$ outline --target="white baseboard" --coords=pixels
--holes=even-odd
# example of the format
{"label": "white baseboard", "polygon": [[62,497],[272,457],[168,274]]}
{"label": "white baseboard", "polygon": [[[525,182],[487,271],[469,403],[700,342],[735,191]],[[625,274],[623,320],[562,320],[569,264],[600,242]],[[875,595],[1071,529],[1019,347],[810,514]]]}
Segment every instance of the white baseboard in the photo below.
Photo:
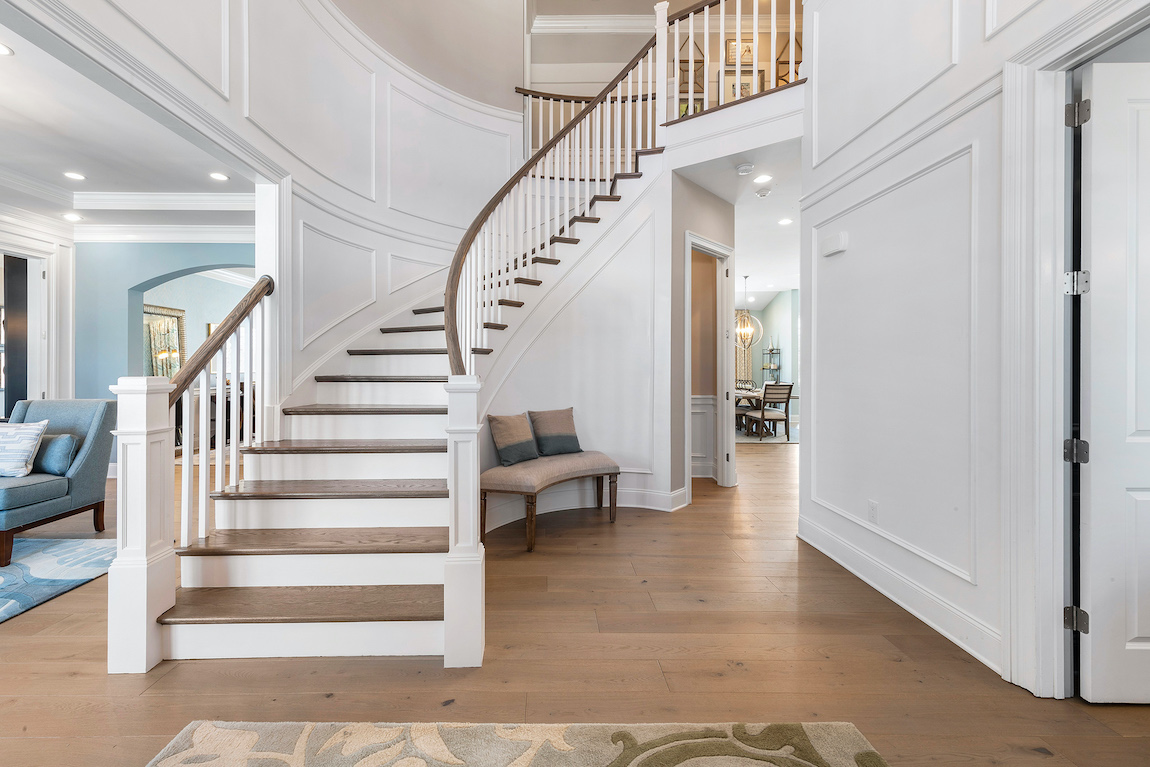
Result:
{"label": "white baseboard", "polygon": [[118,480],[118,464],[112,461],[109,465],[107,473],[107,479],[114,480]]}
{"label": "white baseboard", "polygon": [[1001,633],[942,596],[922,587],[852,543],[807,517],[799,516],[798,537],[822,552],[868,584],[949,639],[997,673],[1001,673],[1002,641]]}

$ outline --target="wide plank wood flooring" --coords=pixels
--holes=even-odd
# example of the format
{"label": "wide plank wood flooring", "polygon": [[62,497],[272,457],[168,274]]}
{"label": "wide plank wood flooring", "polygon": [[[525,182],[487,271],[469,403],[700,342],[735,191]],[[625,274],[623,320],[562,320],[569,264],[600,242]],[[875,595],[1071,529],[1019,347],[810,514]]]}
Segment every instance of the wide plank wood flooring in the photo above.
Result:
{"label": "wide plank wood flooring", "polygon": [[[610,526],[603,511],[576,511],[540,516],[536,552],[525,553],[522,522],[488,534],[487,662],[481,669],[443,669],[440,659],[311,659],[166,662],[142,677],[105,674],[107,589],[104,577],[0,625],[0,764],[9,767],[56,765],[142,765],[193,719],[251,720],[573,722],[852,721],[894,765],[1044,765],[1048,767],[1137,767],[1150,765],[1150,707],[1089,705],[1079,701],[1041,700],[1005,682],[944,638],[797,538],[797,446],[739,445],[740,488],[727,490],[696,481],[693,507],[671,514],[621,509],[618,523]],[[37,537],[91,537],[88,514],[29,532]],[[114,514],[109,506],[109,530],[98,537],[114,537]]]}

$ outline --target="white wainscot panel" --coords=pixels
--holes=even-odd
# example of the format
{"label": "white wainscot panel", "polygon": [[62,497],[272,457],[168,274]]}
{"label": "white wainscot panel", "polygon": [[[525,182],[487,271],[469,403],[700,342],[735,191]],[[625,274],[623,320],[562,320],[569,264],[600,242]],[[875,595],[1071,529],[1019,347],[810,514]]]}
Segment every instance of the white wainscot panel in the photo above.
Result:
{"label": "white wainscot panel", "polygon": [[[898,12],[876,12],[875,5],[854,0],[830,0],[815,13],[812,84],[814,111],[813,115],[814,165],[823,162],[878,122],[957,63],[957,0],[920,0],[900,5]],[[867,40],[868,59],[859,60],[859,40]],[[880,71],[882,81],[876,84],[876,73]]]}
{"label": "white wainscot panel", "polygon": [[1128,494],[1127,540],[1126,639],[1129,647],[1150,648],[1150,558],[1147,554],[1150,550],[1150,492],[1142,490],[1130,490]]}
{"label": "white wainscot panel", "polygon": [[298,276],[297,304],[299,311],[301,350],[337,324],[376,301],[377,278],[376,251],[369,247],[355,243],[319,229],[305,222],[300,222],[296,272]]}
{"label": "white wainscot panel", "polygon": [[368,199],[375,200],[375,73],[332,38],[297,0],[248,0],[246,117],[298,159],[333,182]]}
{"label": "white wainscot panel", "polygon": [[435,251],[431,249],[421,249],[417,251],[398,253],[389,253],[387,263],[387,281],[389,294],[395,293],[449,267],[454,253],[446,251]]}
{"label": "white wainscot panel", "polygon": [[[973,155],[968,148],[861,202],[816,227],[815,240],[841,232],[849,233],[850,248],[842,254],[814,260],[812,288],[816,305],[811,380],[814,401],[811,406],[812,497],[816,503],[969,582],[975,582],[975,448],[978,443],[978,420],[971,402],[979,370],[977,350],[972,341],[977,326],[971,287],[976,278],[973,247]],[[871,519],[869,501],[878,502],[877,519]],[[984,358],[993,359],[994,349],[985,349]]]}
{"label": "white wainscot panel", "polygon": [[715,425],[717,398],[713,395],[692,395],[691,426],[692,477],[715,478]]}
{"label": "white wainscot panel", "polygon": [[1040,4],[1043,0],[986,0],[986,37],[989,38],[1019,18],[1028,11]]}
{"label": "white wainscot panel", "polygon": [[115,7],[191,72],[226,98],[228,94],[230,0],[169,0],[161,2],[154,0],[107,0]]}
{"label": "white wainscot panel", "polygon": [[390,209],[428,221],[465,229],[511,173],[512,142],[509,134],[478,127],[447,113],[436,109],[392,84],[389,91],[387,114],[388,151],[387,166],[387,201]]}

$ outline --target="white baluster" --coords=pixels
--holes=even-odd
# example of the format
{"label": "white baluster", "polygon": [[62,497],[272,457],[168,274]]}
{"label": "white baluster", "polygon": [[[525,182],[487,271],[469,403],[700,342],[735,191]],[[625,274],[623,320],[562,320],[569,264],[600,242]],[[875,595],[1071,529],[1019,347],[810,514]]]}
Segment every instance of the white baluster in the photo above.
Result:
{"label": "white baluster", "polygon": [[646,106],[648,133],[646,147],[652,149],[655,145],[655,137],[656,121],[658,113],[656,107],[657,102],[654,84],[658,59],[654,48],[648,55],[648,81],[646,90],[647,94],[647,102]]}
{"label": "white baluster", "polygon": [[771,0],[771,60],[770,64],[772,69],[771,76],[772,89],[778,86],[778,69],[777,65],[778,53],[777,39],[778,35],[777,10],[778,0]]}
{"label": "white baluster", "polygon": [[634,111],[634,106],[632,101],[633,91],[632,82],[634,69],[627,71],[626,80],[626,110],[625,143],[625,152],[623,166],[623,172],[629,172],[630,165],[632,157],[632,150],[634,123],[633,119]]}
{"label": "white baluster", "polygon": [[233,381],[227,404],[230,442],[229,451],[229,485],[238,485],[239,477],[239,438],[240,432],[239,425],[239,395],[240,379],[238,374],[239,370],[240,350],[240,336],[237,329],[229,342],[232,346],[229,368]]}
{"label": "white baluster", "polygon": [[710,76],[710,7],[702,9],[704,27],[703,36],[703,109],[704,111],[710,107],[710,92],[709,88]]}
{"label": "white baluster", "polygon": [[253,398],[251,435],[253,444],[258,444],[263,434],[263,421],[265,414],[264,406],[265,402],[263,381],[264,361],[264,353],[265,347],[263,333],[265,310],[266,303],[262,300],[255,308],[252,315],[253,343],[253,373],[252,388]]}
{"label": "white baluster", "polygon": [[225,489],[227,450],[226,406],[227,394],[227,356],[224,348],[216,353],[217,367],[216,379],[215,434],[215,465],[215,485],[217,493]]}
{"label": "white baluster", "polygon": [[760,91],[760,86],[758,74],[759,70],[759,0],[752,0],[752,94],[756,94]]}
{"label": "white baluster", "polygon": [[789,22],[790,40],[789,45],[790,53],[789,72],[788,83],[794,83],[796,78],[796,0],[790,0],[790,9]]}
{"label": "white baluster", "polygon": [[665,124],[677,116],[677,105],[673,108],[669,101],[667,91],[668,76],[666,71],[668,62],[667,41],[667,14],[668,4],[667,0],[661,0],[655,7],[655,50],[653,60],[656,68],[655,87],[655,127],[655,146],[664,146]]}
{"label": "white baluster", "polygon": [[199,435],[200,439],[198,489],[199,512],[198,516],[199,538],[206,538],[209,532],[209,515],[211,463],[211,393],[209,368],[200,373],[199,414]]}
{"label": "white baluster", "polygon": [[[726,44],[725,31],[726,27],[725,0],[719,0],[719,40],[722,47],[720,51],[719,72],[719,77],[717,78],[718,98],[718,105],[723,105],[725,102],[725,91],[723,74],[725,73],[726,61]],[[736,44],[736,51],[739,49]]]}
{"label": "white baluster", "polygon": [[623,141],[622,135],[623,125],[622,101],[623,97],[622,86],[621,82],[615,87],[615,93],[616,103],[619,108],[616,110],[614,130],[614,148],[615,160],[613,174],[617,174],[622,172],[622,161],[623,157],[622,153]]}
{"label": "white baluster", "polygon": [[695,44],[694,28],[695,14],[693,13],[688,18],[688,40],[687,44],[688,52],[688,68],[687,72],[688,88],[688,94],[686,115],[692,114],[694,102],[694,89],[695,85],[694,74]]}
{"label": "white baluster", "polygon": [[245,436],[244,444],[249,447],[253,444],[254,434],[254,415],[255,411],[254,388],[254,360],[255,348],[257,341],[255,333],[254,312],[245,319],[248,341],[245,368],[246,376],[244,406],[244,416],[243,431]]}
{"label": "white baluster", "polygon": [[735,23],[736,27],[735,36],[735,57],[734,92],[732,96],[732,100],[737,100],[741,95],[741,44],[742,40],[741,36],[742,26],[741,0],[735,0]]}
{"label": "white baluster", "polygon": [[678,102],[680,98],[681,89],[680,76],[681,61],[680,40],[680,20],[676,19],[674,23],[674,91],[675,106],[674,117],[669,119],[674,119],[678,117]]}
{"label": "white baluster", "polygon": [[182,418],[180,426],[182,431],[181,464],[181,517],[180,536],[181,546],[186,547],[192,542],[195,533],[194,506],[194,450],[195,440],[194,394],[193,387],[189,387],[182,395]]}

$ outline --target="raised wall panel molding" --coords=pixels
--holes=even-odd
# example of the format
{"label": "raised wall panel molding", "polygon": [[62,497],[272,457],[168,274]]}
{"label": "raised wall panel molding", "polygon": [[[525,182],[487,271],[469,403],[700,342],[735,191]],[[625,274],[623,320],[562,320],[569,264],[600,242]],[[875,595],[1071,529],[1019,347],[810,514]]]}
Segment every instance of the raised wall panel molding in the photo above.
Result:
{"label": "raised wall panel molding", "polygon": [[170,5],[149,0],[106,0],[185,68],[225,99],[229,99],[230,45],[230,12],[231,0],[182,0],[178,4]]}
{"label": "raised wall panel molding", "polygon": [[293,182],[293,196],[329,215],[354,226],[406,242],[431,248],[444,250],[453,254],[459,243],[458,239],[447,240],[400,229],[386,224],[339,205],[318,195],[298,182]]}
{"label": "raised wall panel molding", "polygon": [[440,271],[446,270],[450,265],[450,261],[444,262],[429,261],[408,256],[403,256],[393,253],[388,254],[388,294],[393,294],[420,281]]}
{"label": "raised wall panel molding", "polygon": [[[340,237],[301,220],[295,256],[296,264],[295,270],[300,278],[296,297],[299,321],[299,347],[301,351],[337,325],[377,301],[377,261],[375,249]],[[321,258],[314,252],[321,249],[324,253]]]}
{"label": "raised wall panel molding", "polygon": [[255,243],[255,227],[251,226],[114,225],[80,225],[75,227],[75,242],[142,242],[165,243]]}
{"label": "raised wall panel molding", "polygon": [[309,168],[338,186],[373,202],[376,197],[376,72],[341,44],[308,9],[306,0],[245,0],[247,29],[244,38],[245,115],[248,121]]}
{"label": "raised wall panel molding", "polygon": [[73,194],[71,190],[26,175],[10,169],[0,168],[0,186],[6,187],[58,205],[65,210],[71,209],[73,204]]}
{"label": "raised wall panel molding", "polygon": [[[959,63],[959,0],[917,0],[916,13],[939,16],[945,13],[950,19],[949,46],[938,46],[916,34],[913,15],[876,17],[867,5],[834,0],[813,13],[811,44],[811,118],[812,166],[816,168],[887,118]],[[834,61],[834,52],[851,50],[849,43],[861,36],[873,40],[875,48],[900,50],[900,66],[891,71],[896,73],[895,79],[887,78],[881,91],[867,87],[871,72],[853,60]],[[829,112],[825,130],[820,116],[824,97]],[[833,76],[823,79],[819,73],[833,66],[839,67]],[[827,8],[833,6],[835,10],[828,35]],[[836,83],[840,91],[827,92],[827,82]],[[914,41],[922,49],[910,50],[906,41]]]}
{"label": "raised wall panel molding", "polygon": [[985,39],[989,40],[1015,21],[1040,4],[1043,0],[986,0],[985,11]]}
{"label": "raised wall panel molding", "polygon": [[74,196],[73,208],[77,210],[165,210],[188,211],[255,211],[255,193],[120,193],[76,192]]}
{"label": "raised wall panel molding", "polygon": [[[977,254],[978,188],[974,181],[977,173],[977,154],[975,145],[970,144],[871,194],[814,225],[811,230],[812,242],[817,243],[821,229],[838,230],[837,222],[960,161],[968,160],[970,252],[963,254],[969,264],[968,291],[968,348],[953,350],[956,355],[966,354],[969,417],[966,452],[969,467],[968,552],[969,566],[958,565],[875,524],[856,514],[852,514],[824,497],[819,479],[821,472],[818,462],[819,429],[812,427],[807,438],[811,458],[810,479],[811,502],[894,544],[936,567],[973,585],[977,585],[977,513],[980,485],[977,463],[980,435],[977,404],[975,400],[978,366],[975,359],[979,313],[977,285],[978,281]],[[812,263],[810,293],[813,301],[819,301],[819,272],[826,267],[821,259],[814,259]],[[821,366],[817,350],[810,356],[811,380],[818,381],[816,370]],[[808,395],[812,412],[816,408],[817,384]],[[812,322],[811,337],[816,340],[820,331],[816,322]]]}
{"label": "raised wall panel molding", "polygon": [[[387,92],[387,204],[389,209],[422,220],[464,230],[505,179],[514,171],[511,135],[474,124],[432,106],[418,96],[406,92],[391,82]],[[437,150],[429,153],[425,150],[430,142]],[[394,192],[397,188],[404,190],[400,196]]]}

